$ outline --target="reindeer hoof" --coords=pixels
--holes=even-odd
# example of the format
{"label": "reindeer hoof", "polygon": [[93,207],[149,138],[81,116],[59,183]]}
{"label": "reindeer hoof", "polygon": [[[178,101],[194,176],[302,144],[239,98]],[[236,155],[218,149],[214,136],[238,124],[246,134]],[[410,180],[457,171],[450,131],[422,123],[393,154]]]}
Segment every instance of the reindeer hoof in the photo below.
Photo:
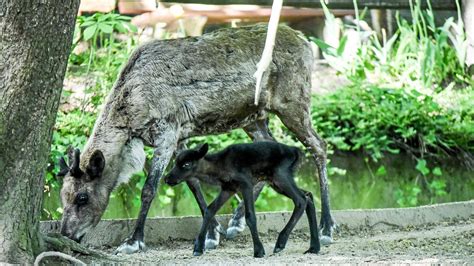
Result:
{"label": "reindeer hoof", "polygon": [[144,251],[146,248],[144,242],[136,240],[130,240],[126,241],[117,248],[114,253],[115,255],[120,254],[132,254],[140,251]]}
{"label": "reindeer hoof", "polygon": [[193,254],[193,256],[200,256],[204,253],[199,251],[198,251],[194,251]]}
{"label": "reindeer hoof", "polygon": [[320,248],[312,248],[308,249],[308,250],[303,253],[305,254],[318,254],[320,250]]}
{"label": "reindeer hoof", "polygon": [[321,244],[326,246],[332,244],[334,242],[332,238],[333,237],[322,235],[320,238],[320,242]]}
{"label": "reindeer hoof", "polygon": [[227,239],[231,239],[235,238],[238,234],[244,231],[245,227],[245,218],[243,217],[241,218],[236,220],[232,218],[229,222],[229,226],[227,230],[226,237]]}
{"label": "reindeer hoof", "polygon": [[330,226],[322,226],[324,227],[320,229],[320,244],[326,246],[331,244],[334,243],[332,236],[333,231],[336,229],[336,224],[332,221]]}
{"label": "reindeer hoof", "polygon": [[205,249],[208,250],[215,249],[219,245],[220,239],[220,233],[225,232],[221,225],[219,223],[213,230],[209,230],[206,236],[205,245]]}

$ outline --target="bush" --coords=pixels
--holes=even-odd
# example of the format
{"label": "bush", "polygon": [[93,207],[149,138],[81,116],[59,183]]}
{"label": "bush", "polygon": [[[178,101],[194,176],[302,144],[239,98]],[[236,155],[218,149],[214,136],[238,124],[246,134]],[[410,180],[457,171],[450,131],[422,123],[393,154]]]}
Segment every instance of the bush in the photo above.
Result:
{"label": "bush", "polygon": [[369,154],[372,159],[376,161],[382,157],[384,152],[397,153],[402,150],[416,156],[431,155],[448,155],[455,156],[459,151],[474,152],[474,114],[472,101],[469,107],[460,112],[444,108],[435,101],[432,96],[422,94],[415,90],[391,89],[366,84],[352,85],[327,96],[313,96],[312,114],[313,124],[323,136],[338,150],[349,151],[362,150]]}

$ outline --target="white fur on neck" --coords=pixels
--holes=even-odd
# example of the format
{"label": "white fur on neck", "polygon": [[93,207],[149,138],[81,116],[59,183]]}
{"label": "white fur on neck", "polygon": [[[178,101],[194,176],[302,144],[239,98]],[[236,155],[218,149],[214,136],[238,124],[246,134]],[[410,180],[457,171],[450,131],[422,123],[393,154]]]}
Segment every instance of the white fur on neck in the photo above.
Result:
{"label": "white fur on neck", "polygon": [[122,161],[122,167],[119,174],[116,185],[128,182],[131,176],[136,173],[142,170],[144,166],[146,158],[146,155],[144,151],[144,145],[142,140],[137,138],[133,138],[129,143],[127,143],[123,150],[121,155]]}

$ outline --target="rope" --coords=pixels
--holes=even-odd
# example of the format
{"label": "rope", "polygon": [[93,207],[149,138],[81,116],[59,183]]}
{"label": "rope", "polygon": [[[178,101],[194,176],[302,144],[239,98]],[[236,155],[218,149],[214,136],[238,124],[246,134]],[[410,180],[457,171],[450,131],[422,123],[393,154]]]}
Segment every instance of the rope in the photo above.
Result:
{"label": "rope", "polygon": [[273,3],[269,22],[265,44],[261,59],[260,60],[257,65],[257,69],[254,75],[256,79],[256,84],[255,99],[254,104],[258,105],[261,89],[261,83],[264,73],[270,64],[272,58],[272,54],[275,42],[278,25],[279,19],[283,4],[283,0],[274,0]]}
{"label": "rope", "polygon": [[39,255],[38,255],[36,259],[35,258],[34,266],[38,266],[41,260],[46,257],[59,257],[70,261],[78,264],[82,266],[85,266],[86,264],[80,260],[74,257],[64,253],[52,251],[48,251],[50,252],[43,252]]}

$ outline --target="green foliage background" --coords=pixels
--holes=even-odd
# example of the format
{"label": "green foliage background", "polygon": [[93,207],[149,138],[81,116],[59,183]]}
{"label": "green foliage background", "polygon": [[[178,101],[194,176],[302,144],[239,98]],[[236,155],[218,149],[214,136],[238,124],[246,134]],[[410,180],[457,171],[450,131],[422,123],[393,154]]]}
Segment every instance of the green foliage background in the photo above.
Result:
{"label": "green foliage background", "polygon": [[[413,21],[399,20],[399,29],[392,38],[379,40],[374,34],[359,48],[354,58],[348,59],[343,56],[347,37],[342,38],[339,47],[333,47],[316,38],[311,38],[324,52],[330,64],[351,81],[349,85],[329,94],[315,95],[312,99],[312,121],[315,128],[329,143],[329,153],[340,152],[357,152],[363,155],[367,161],[378,162],[388,153],[402,153],[414,159],[418,173],[411,183],[398,188],[393,195],[400,206],[414,206],[420,204],[419,199],[423,190],[430,195],[430,203],[436,202],[436,197],[446,195],[446,178],[443,174],[443,158],[459,158],[461,167],[474,167],[474,95],[471,77],[466,74],[462,59],[463,37],[462,25],[450,18],[442,27],[435,27],[432,12],[413,5]],[[68,108],[62,108],[58,113],[51,149],[50,162],[46,176],[45,196],[58,190],[62,181],[55,176],[59,170],[56,162],[65,152],[68,146],[83,148],[90,134],[99,111],[123,64],[137,44],[135,33],[137,29],[128,22],[129,18],[114,14],[98,14],[78,18],[74,47],[81,43],[89,47],[82,52],[70,54],[67,79],[78,78],[89,82],[81,99]],[[227,134],[194,138],[189,141],[191,146],[205,142],[209,143],[212,150],[218,150],[231,144],[251,141],[242,130],[235,130]],[[120,187],[113,193],[112,198],[120,198],[131,207],[138,207],[140,203],[140,191],[144,182],[144,173],[139,173],[132,178],[130,183]],[[172,188],[162,185],[158,194],[159,205],[165,207],[172,204],[172,198],[191,197],[191,192],[185,187]],[[277,140],[291,145],[302,146],[277,118],[272,117],[270,127]],[[260,210],[273,210],[268,201],[278,195],[273,190],[265,189],[257,203]],[[43,218],[59,219],[62,208],[52,209],[44,208]],[[63,101],[69,101],[74,93],[66,87],[63,94]],[[330,175],[343,174],[345,169],[329,168]],[[384,165],[379,165],[375,176],[383,176],[386,172]],[[206,197],[211,198],[216,194],[216,189],[206,189]],[[329,10],[325,10],[327,18],[332,19]],[[425,180],[428,186],[422,186],[420,180]],[[238,202],[234,199],[232,203],[234,207]]]}

